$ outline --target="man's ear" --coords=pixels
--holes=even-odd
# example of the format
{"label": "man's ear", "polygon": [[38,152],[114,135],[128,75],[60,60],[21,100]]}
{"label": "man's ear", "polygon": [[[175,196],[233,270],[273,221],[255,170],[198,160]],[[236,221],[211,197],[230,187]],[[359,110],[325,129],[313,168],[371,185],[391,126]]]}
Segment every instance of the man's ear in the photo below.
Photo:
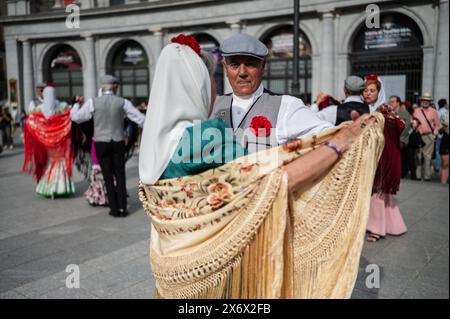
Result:
{"label": "man's ear", "polygon": [[228,77],[228,69],[225,57],[222,61],[223,68],[226,76]]}

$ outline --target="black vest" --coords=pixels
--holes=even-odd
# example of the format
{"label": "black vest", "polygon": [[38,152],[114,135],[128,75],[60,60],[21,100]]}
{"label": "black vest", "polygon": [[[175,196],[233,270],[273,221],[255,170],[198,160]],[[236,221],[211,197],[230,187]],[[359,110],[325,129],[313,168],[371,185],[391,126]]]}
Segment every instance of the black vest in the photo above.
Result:
{"label": "black vest", "polygon": [[353,102],[347,102],[337,106],[337,111],[336,126],[346,121],[348,121],[352,120],[351,116],[351,112],[356,111],[361,115],[368,113],[370,113],[370,110],[368,105],[364,103],[359,102],[355,102],[351,101]]}

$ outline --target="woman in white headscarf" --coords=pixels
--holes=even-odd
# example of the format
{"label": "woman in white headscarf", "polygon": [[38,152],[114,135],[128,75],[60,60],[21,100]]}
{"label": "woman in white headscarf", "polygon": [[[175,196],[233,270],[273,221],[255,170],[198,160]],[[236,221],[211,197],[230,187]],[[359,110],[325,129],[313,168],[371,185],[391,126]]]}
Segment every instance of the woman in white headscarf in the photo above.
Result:
{"label": "woman in white headscarf", "polygon": [[385,90],[383,83],[380,77],[375,75],[370,75],[365,77],[365,84],[366,82],[365,89],[363,94],[365,103],[369,105],[370,113],[376,110],[387,102]]}
{"label": "woman in white headscarf", "polygon": [[74,184],[71,178],[72,174],[73,149],[71,139],[71,128],[70,109],[67,103],[63,102],[61,103],[56,100],[55,89],[50,83],[43,91],[44,101],[27,118],[24,129],[24,144],[25,154],[22,172],[33,175],[37,181],[36,192],[43,197],[69,196],[75,193],[75,189]]}
{"label": "woman in white headscarf", "polygon": [[[213,103],[215,99],[214,63],[206,52],[201,55],[198,45],[187,37],[180,36],[172,40],[181,42],[172,43],[164,48],[158,61],[149,101],[150,106],[147,112],[140,145],[139,172],[141,181],[146,184],[153,184],[160,179],[164,179],[196,174],[209,168],[213,168],[225,164],[225,159],[232,160],[247,153],[236,141],[233,134],[225,134],[225,123],[217,119],[207,120]],[[203,133],[211,130],[225,139],[215,139],[212,135],[207,139],[202,138]],[[206,155],[201,152],[207,144],[212,151]]]}
{"label": "woman in white headscarf", "polygon": [[378,110],[384,115],[385,119],[384,135],[385,137],[385,144],[375,177],[372,193],[370,210],[367,228],[368,234],[367,241],[371,242],[375,242],[383,238],[388,234],[393,235],[400,235],[406,232],[407,228],[405,224],[398,206],[394,195],[398,192],[400,184],[401,170],[400,136],[405,127],[405,123],[401,119],[386,103],[385,89],[381,80],[377,75],[371,75],[366,77],[366,86],[363,94],[365,101],[370,107],[372,111]]}
{"label": "woman in white headscarf", "polygon": [[140,146],[139,171],[140,180],[139,197],[151,221],[150,259],[158,296],[171,298],[349,298],[355,282],[365,229],[373,177],[382,146],[382,115],[364,115],[352,124],[348,122],[337,128],[269,150],[242,157],[247,152],[236,142],[232,129],[227,130],[223,121],[218,119],[208,120],[215,92],[210,59],[201,56],[198,43],[191,37],[179,36],[162,50],[156,68]]}

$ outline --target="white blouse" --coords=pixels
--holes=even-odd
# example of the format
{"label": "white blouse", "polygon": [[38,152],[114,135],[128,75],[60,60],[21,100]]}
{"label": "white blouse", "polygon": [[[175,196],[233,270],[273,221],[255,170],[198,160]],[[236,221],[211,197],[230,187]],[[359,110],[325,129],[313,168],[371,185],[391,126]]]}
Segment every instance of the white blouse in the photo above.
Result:
{"label": "white blouse", "polygon": [[[283,144],[291,140],[303,138],[309,135],[318,133],[324,130],[334,127],[331,123],[318,118],[316,114],[307,107],[302,100],[292,96],[287,95],[283,95],[277,120],[276,135],[278,144]],[[239,124],[245,116],[256,99],[262,95],[264,91],[263,85],[261,84],[257,91],[250,96],[240,97],[233,94],[233,105],[232,109],[233,123],[233,127],[238,127]]]}

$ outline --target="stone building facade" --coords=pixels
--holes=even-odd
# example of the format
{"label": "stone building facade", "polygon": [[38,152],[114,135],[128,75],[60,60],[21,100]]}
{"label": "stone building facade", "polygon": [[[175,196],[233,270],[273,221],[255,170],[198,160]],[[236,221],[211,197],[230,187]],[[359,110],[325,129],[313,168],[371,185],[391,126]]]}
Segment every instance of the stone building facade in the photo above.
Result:
{"label": "stone building facade", "polygon": [[[203,48],[214,52],[219,62],[218,44],[233,34],[245,32],[262,40],[270,48],[270,57],[266,67],[265,86],[275,92],[291,93],[293,33],[293,0],[80,0],[76,1],[58,0],[7,0],[7,15],[0,18],[3,26],[9,99],[16,88],[19,105],[25,105],[32,99],[34,83],[52,80],[56,84],[58,95],[63,100],[79,94],[89,97],[96,95],[100,76],[106,73],[114,73],[122,79],[121,94],[140,102],[148,99],[157,58],[163,46],[179,33],[191,34],[197,37]],[[300,0],[300,97],[309,103],[321,90],[342,99],[344,78],[350,74],[366,75],[376,73],[382,75],[390,92],[414,103],[423,91],[432,92],[436,98],[448,98],[449,74],[448,48],[449,14],[449,0],[396,1],[378,0]],[[66,25],[74,11],[66,12],[65,6],[73,1],[80,10],[79,28],[71,28]],[[367,7],[374,4],[380,9],[380,24],[374,28],[367,25],[368,17]],[[222,68],[218,68],[217,78],[220,90],[228,93],[230,89]],[[17,88],[10,86],[16,80]]]}

